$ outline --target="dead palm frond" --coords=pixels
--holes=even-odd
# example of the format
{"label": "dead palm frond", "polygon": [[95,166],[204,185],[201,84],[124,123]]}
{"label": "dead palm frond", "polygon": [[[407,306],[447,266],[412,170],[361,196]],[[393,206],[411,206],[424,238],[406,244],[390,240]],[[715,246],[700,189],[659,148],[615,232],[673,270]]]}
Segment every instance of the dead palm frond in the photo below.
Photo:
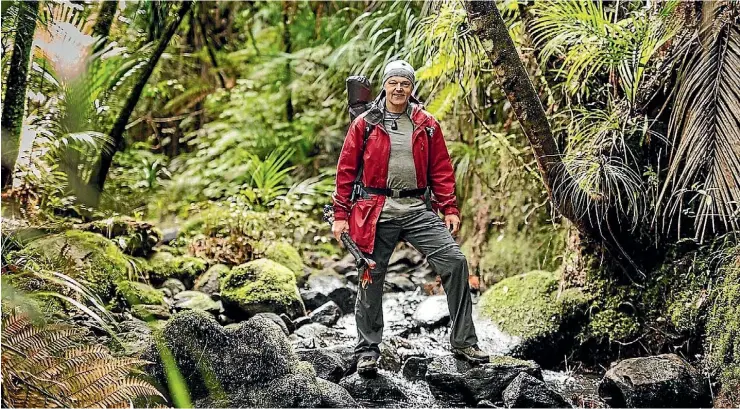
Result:
{"label": "dead palm frond", "polygon": [[740,29],[739,22],[740,8],[731,2],[706,2],[703,6],[704,21],[698,31],[695,51],[683,69],[679,78],[679,88],[669,124],[669,137],[672,141],[673,148],[665,184],[659,197],[664,204],[664,224],[668,229],[675,222],[679,236],[682,229],[681,219],[688,216],[694,220],[694,236],[701,241],[708,232],[740,231]]}
{"label": "dead palm frond", "polygon": [[52,325],[38,326],[32,323],[26,314],[14,309],[2,317],[2,405],[8,407],[131,407],[134,400],[145,398],[163,398],[159,391],[152,385],[137,377],[137,367],[147,362],[134,358],[119,358],[112,356],[108,349],[99,345],[86,346],[79,343],[79,329],[65,325]]}

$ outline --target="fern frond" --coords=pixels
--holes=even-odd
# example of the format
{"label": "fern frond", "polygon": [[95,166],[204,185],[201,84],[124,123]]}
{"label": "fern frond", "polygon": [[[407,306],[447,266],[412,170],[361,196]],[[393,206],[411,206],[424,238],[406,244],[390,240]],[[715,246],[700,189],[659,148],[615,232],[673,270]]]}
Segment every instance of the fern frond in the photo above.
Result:
{"label": "fern frond", "polygon": [[162,395],[151,384],[130,375],[138,372],[136,367],[146,363],[140,359],[113,357],[107,349],[99,345],[85,346],[75,346],[75,339],[80,330],[65,325],[51,325],[34,328],[26,315],[12,311],[2,318],[3,331],[2,356],[2,404],[12,407],[95,407],[130,406],[134,399],[145,396],[163,399]]}
{"label": "fern frond", "polygon": [[105,407],[119,403],[123,400],[127,400],[142,396],[162,397],[161,393],[149,383],[135,378],[128,378],[113,387],[113,386],[106,389],[105,394],[106,397],[100,400],[93,402],[93,405],[85,405],[88,406],[101,406]]}

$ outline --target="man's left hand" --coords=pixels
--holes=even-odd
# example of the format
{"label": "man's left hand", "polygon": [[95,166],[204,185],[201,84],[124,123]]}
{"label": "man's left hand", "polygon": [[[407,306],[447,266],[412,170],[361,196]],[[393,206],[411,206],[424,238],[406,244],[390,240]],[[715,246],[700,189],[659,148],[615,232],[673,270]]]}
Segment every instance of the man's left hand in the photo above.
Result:
{"label": "man's left hand", "polygon": [[458,215],[454,214],[448,214],[450,215],[445,215],[444,218],[445,226],[450,230],[452,235],[456,235],[459,230],[460,224],[460,219]]}

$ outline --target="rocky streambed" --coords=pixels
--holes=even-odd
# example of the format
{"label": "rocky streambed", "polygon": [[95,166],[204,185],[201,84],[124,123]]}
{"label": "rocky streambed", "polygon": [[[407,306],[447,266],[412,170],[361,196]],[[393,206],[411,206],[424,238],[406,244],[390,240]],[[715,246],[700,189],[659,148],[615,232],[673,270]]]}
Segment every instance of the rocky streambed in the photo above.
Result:
{"label": "rocky streambed", "polygon": [[[95,290],[107,304],[118,323],[115,341],[99,328],[92,342],[106,342],[127,356],[141,356],[152,363],[144,369],[173,404],[179,378],[195,407],[517,407],[706,405],[709,401],[706,383],[698,372],[675,354],[620,361],[605,374],[582,370],[558,371],[543,369],[540,363],[548,365],[547,344],[532,348],[531,341],[501,331],[477,304],[473,313],[481,347],[493,356],[490,363],[474,367],[451,356],[449,341],[449,317],[444,295],[430,267],[414,249],[401,246],[393,255],[386,280],[383,304],[385,329],[377,378],[363,379],[356,373],[353,355],[356,333],[353,308],[357,290],[357,275],[350,257],[328,259],[324,256],[305,254],[303,259],[289,244],[267,245],[262,257],[231,268],[161,246],[146,258],[135,258],[140,277],[125,276],[127,262],[112,241],[93,232],[69,231],[37,239],[21,253],[51,259],[61,254],[88,275],[80,278],[96,284]],[[32,290],[35,282],[11,276],[18,288]],[[543,273],[531,276],[549,285],[550,277]],[[43,308],[57,308],[57,304],[50,303]],[[75,321],[90,320],[76,315]]]}

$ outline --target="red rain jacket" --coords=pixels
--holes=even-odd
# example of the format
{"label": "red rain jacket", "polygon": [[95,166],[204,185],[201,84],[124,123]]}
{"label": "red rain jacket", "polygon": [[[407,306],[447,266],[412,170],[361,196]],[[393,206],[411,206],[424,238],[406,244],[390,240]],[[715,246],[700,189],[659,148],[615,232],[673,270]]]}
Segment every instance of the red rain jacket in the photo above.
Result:
{"label": "red rain jacket", "polygon": [[[361,162],[360,153],[362,149],[366,123],[374,125],[368,138],[363,157],[364,167],[361,181],[364,187],[387,188],[388,165],[390,150],[390,137],[382,125],[382,114],[377,105],[354,120],[348,130],[339,158],[336,175],[336,188],[333,194],[334,214],[335,220],[348,220],[350,236],[363,252],[373,253],[377,221],[385,202],[386,197],[382,195],[373,195],[368,199],[359,198],[353,203],[350,199],[354,182]],[[413,103],[410,117],[414,127],[412,135],[412,148],[416,171],[417,187],[421,188],[429,186],[433,194],[432,205],[435,210],[441,210],[444,215],[459,214],[456,202],[454,172],[441,128],[437,121],[419,105]],[[433,128],[432,137],[427,136],[426,126]]]}

